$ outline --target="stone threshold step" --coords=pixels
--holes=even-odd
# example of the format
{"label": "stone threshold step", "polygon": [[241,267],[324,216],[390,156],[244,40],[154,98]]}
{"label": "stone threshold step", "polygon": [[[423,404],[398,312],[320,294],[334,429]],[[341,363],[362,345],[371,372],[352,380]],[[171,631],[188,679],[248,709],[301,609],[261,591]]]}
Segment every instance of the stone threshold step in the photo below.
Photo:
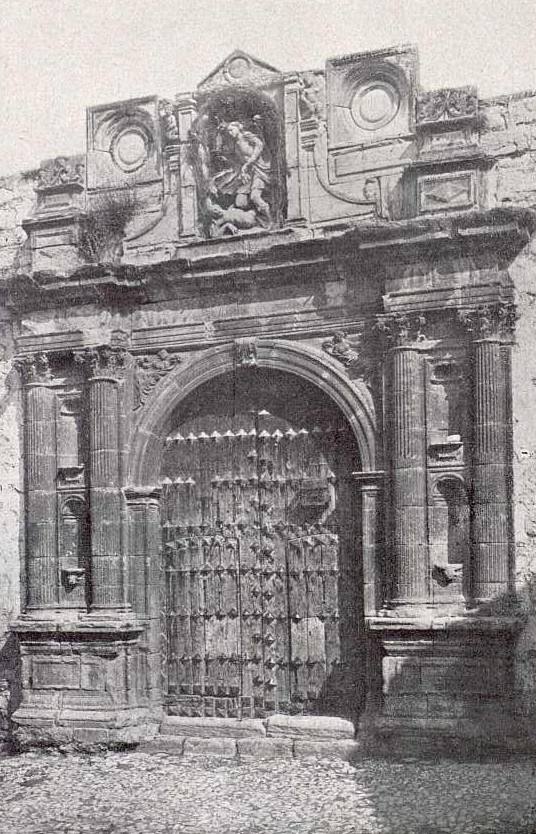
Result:
{"label": "stone threshold step", "polygon": [[298,739],[306,741],[317,741],[354,740],[355,730],[352,722],[341,718],[328,716],[293,716],[285,714],[276,714],[265,719],[239,719],[204,717],[195,718],[179,716],[167,716],[160,726],[160,736],[176,736],[192,738],[237,738]]}
{"label": "stone threshold step", "polygon": [[353,740],[345,739],[323,741],[283,737],[276,738],[263,736],[230,738],[222,736],[214,737],[185,737],[173,734],[156,736],[152,741],[141,744],[138,749],[143,752],[154,753],[166,753],[173,756],[192,757],[213,756],[238,760],[314,757],[351,761],[357,758],[360,751],[360,745]]}

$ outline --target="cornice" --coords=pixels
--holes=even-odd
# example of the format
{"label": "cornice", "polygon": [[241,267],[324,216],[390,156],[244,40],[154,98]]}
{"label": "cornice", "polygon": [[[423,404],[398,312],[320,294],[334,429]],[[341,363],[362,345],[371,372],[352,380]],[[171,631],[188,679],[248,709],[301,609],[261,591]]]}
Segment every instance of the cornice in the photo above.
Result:
{"label": "cornice", "polygon": [[89,303],[113,307],[131,307],[167,295],[170,299],[202,294],[263,286],[274,286],[325,278],[326,272],[337,260],[350,258],[357,264],[391,262],[394,256],[409,262],[426,251],[428,257],[438,255],[445,250],[459,254],[477,249],[492,251],[501,259],[514,257],[526,243],[536,227],[536,212],[529,209],[502,208],[398,221],[378,221],[359,224],[344,221],[336,225],[282,230],[268,234],[238,236],[226,245],[212,246],[204,242],[177,249],[175,258],[149,265],[85,265],[64,276],[48,272],[20,273],[0,280],[0,290],[7,306],[16,311]]}

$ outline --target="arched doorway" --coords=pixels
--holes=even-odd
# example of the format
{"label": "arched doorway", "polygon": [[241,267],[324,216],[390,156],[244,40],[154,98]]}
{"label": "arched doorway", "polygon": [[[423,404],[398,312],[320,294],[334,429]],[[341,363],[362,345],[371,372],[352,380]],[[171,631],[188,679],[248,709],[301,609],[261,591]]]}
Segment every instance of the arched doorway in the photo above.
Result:
{"label": "arched doorway", "polygon": [[352,473],[362,469],[355,435],[340,409],[323,391],[302,377],[273,368],[242,367],[207,380],[180,401],[173,412],[162,461],[161,525],[165,579],[164,629],[165,639],[164,697],[169,713],[189,716],[262,717],[275,712],[337,715],[355,719],[363,701],[364,677],[363,603],[359,519]]}

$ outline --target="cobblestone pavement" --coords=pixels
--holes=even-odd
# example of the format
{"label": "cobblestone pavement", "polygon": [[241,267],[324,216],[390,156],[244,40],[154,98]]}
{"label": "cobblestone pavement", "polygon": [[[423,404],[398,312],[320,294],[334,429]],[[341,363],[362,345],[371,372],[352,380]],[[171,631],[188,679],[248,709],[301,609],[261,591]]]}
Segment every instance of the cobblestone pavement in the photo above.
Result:
{"label": "cobblestone pavement", "polygon": [[340,761],[306,759],[241,762],[214,758],[181,758],[171,755],[134,752],[88,755],[41,752],[0,759],[0,831],[4,834],[157,834],[292,834],[452,834],[525,834],[536,832],[536,764],[527,758],[491,763],[366,760],[353,765]]}

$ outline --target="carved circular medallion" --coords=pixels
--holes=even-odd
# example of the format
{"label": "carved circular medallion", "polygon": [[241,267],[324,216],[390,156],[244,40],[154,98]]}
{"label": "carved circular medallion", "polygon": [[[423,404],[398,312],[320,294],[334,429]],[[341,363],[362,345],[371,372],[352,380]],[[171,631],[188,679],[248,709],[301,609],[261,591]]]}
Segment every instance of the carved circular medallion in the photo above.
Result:
{"label": "carved circular medallion", "polygon": [[143,130],[130,127],[118,134],[113,143],[112,150],[112,155],[116,164],[123,170],[129,172],[134,171],[143,165],[147,158],[148,154],[148,140]]}
{"label": "carved circular medallion", "polygon": [[351,102],[351,111],[353,119],[359,127],[368,130],[374,130],[385,126],[394,119],[398,111],[400,103],[400,96],[395,87],[385,81],[374,81],[361,86],[355,93]]}
{"label": "carved circular medallion", "polygon": [[250,62],[246,56],[236,56],[228,62],[225,68],[226,73],[231,80],[238,81],[249,76],[251,69]]}

